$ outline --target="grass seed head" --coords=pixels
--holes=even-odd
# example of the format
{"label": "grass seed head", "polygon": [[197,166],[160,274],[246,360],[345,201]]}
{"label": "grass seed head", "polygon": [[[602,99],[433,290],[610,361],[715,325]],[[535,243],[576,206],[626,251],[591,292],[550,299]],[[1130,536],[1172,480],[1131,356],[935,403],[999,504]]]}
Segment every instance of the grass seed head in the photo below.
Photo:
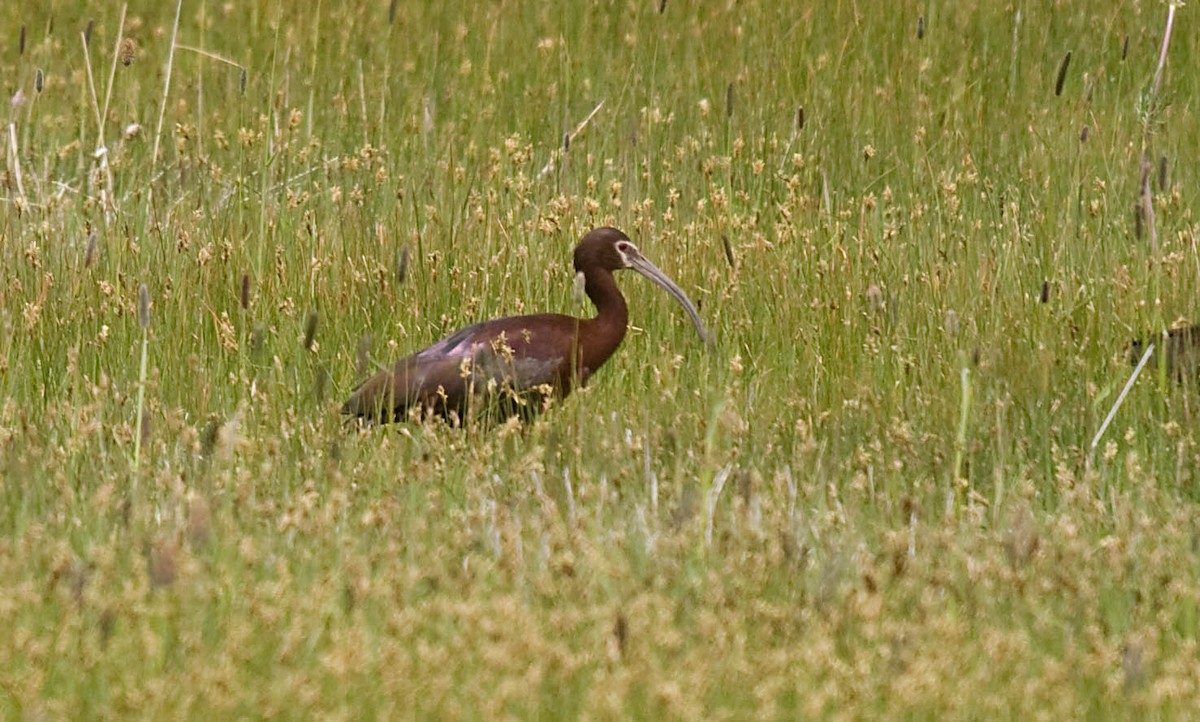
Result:
{"label": "grass seed head", "polygon": [[870,308],[873,313],[880,313],[884,311],[886,307],[886,303],[882,289],[876,283],[872,282],[869,286],[866,293],[866,297]]}
{"label": "grass seed head", "polygon": [[94,565],[89,563],[84,562],[80,559],[75,559],[71,566],[70,575],[70,587],[72,596],[76,603],[82,603],[85,589],[94,569]]}
{"label": "grass seed head", "polygon": [[136,42],[132,37],[125,37],[122,41],[119,50],[119,60],[124,66],[128,66],[132,64],[136,58],[137,47]]}
{"label": "grass seed head", "polygon": [[35,73],[35,88],[36,92],[41,93],[44,87],[44,74],[42,69],[38,68]]}
{"label": "grass seed head", "polygon": [[947,336],[956,336],[959,326],[959,321],[957,312],[953,309],[949,309],[944,313],[943,326],[944,330]]}
{"label": "grass seed head", "polygon": [[398,254],[396,273],[396,280],[398,286],[402,285],[406,278],[409,259],[409,252],[407,248],[403,248]]}
{"label": "grass seed head", "polygon": [[1138,688],[1144,680],[1143,652],[1140,645],[1134,640],[1125,645],[1122,651],[1122,658],[1121,663],[1126,691]]}
{"label": "grass seed head", "polygon": [[84,267],[89,268],[93,266],[96,260],[97,252],[97,233],[93,230],[88,234],[84,260]]}
{"label": "grass seed head", "polygon": [[242,439],[240,425],[242,410],[240,406],[226,423],[218,425],[213,442],[213,453],[216,458],[227,461],[233,457],[233,452],[241,445]]}
{"label": "grass seed head", "polygon": [[250,297],[250,278],[248,272],[244,272],[241,278],[239,299],[241,308],[245,311],[249,309]]}
{"label": "grass seed head", "polygon": [[106,647],[113,634],[116,620],[116,613],[111,609],[105,609],[101,614],[99,620],[99,629],[102,648]]}
{"label": "grass seed head", "polygon": [[735,258],[731,244],[727,235],[723,234],[721,237],[727,262],[731,268],[735,268]]}
{"label": "grass seed head", "polygon": [[27,26],[23,23],[20,28],[19,35],[19,55],[23,56],[25,51],[26,42]]}
{"label": "grass seed head", "polygon": [[143,331],[148,329],[150,322],[150,300],[146,283],[141,283],[138,289],[138,321],[139,325]]}
{"label": "grass seed head", "polygon": [[917,24],[917,36],[918,40],[924,39],[925,34],[926,25],[925,23],[925,19],[923,15],[918,17]]}
{"label": "grass seed head", "polygon": [[1014,513],[1004,538],[1004,548],[1010,562],[1015,568],[1023,567],[1027,564],[1037,551],[1040,545],[1040,535],[1031,510],[1027,506],[1023,506]]}
{"label": "grass seed head", "polygon": [[84,34],[84,42],[86,46],[90,47],[92,35],[94,28],[94,19],[89,19]]}
{"label": "grass seed head", "polygon": [[303,341],[303,349],[312,351],[319,319],[318,312],[313,309],[307,316]]}
{"label": "grass seed head", "polygon": [[1067,73],[1069,68],[1071,57],[1071,51],[1067,51],[1063,58],[1059,68],[1055,85],[1055,96],[1061,96]]}
{"label": "grass seed head", "polygon": [[221,427],[221,423],[219,418],[213,415],[209,419],[202,432],[199,436],[200,440],[200,453],[203,458],[211,458],[218,442]]}
{"label": "grass seed head", "polygon": [[625,657],[628,638],[628,622],[624,613],[618,610],[613,628],[613,636],[617,644],[617,649],[619,653],[620,657]]}

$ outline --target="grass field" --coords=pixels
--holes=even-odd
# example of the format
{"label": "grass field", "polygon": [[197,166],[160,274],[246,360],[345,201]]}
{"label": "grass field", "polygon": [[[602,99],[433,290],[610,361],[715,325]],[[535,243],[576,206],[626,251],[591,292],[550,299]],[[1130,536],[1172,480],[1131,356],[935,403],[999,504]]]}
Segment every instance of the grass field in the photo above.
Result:
{"label": "grass field", "polygon": [[[1148,364],[1093,449],[1093,440],[1130,375],[1129,343],[1200,314],[1197,7],[1182,7],[1156,84],[1169,5],[1153,1],[1060,3],[666,2],[537,3],[239,2],[131,2],[0,3],[0,69],[10,101],[0,153],[0,719],[227,718],[1177,719],[1200,709],[1200,399],[1194,374],[1177,384],[1162,363]],[[571,248],[584,231],[608,223],[622,229],[697,302],[718,343],[707,352],[670,298],[634,274],[619,275],[635,328],[592,382],[526,427],[401,426],[349,432],[336,409],[365,374],[470,322],[516,312],[592,312],[572,293]]]}

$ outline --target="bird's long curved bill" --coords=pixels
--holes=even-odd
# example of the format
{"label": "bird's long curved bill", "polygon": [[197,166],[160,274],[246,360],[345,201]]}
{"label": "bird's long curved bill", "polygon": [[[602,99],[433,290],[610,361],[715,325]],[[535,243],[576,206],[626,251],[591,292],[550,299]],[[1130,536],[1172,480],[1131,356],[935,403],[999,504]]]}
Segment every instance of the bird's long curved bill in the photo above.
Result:
{"label": "bird's long curved bill", "polygon": [[629,254],[627,258],[631,268],[652,281],[664,289],[683,307],[690,317],[703,343],[711,344],[711,337],[704,326],[694,305],[681,288],[662,271],[639,254]]}

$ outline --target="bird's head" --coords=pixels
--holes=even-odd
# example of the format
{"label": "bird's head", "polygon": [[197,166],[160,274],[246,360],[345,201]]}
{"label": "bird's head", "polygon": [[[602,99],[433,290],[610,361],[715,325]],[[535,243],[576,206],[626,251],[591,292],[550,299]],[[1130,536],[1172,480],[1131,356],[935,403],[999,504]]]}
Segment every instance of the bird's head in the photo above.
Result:
{"label": "bird's head", "polygon": [[613,227],[600,227],[587,233],[577,246],[574,253],[574,266],[576,273],[586,277],[588,273],[598,270],[610,272],[626,269],[631,269],[648,278],[669,293],[687,312],[702,340],[708,343],[710,338],[699,317],[698,311],[682,289],[662,271],[645,258],[625,233]]}

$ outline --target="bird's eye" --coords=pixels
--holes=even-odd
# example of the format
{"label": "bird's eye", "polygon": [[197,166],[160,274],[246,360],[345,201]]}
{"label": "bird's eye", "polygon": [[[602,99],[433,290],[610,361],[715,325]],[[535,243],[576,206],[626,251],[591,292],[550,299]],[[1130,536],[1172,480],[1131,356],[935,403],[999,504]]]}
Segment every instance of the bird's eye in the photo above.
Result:
{"label": "bird's eye", "polygon": [[618,251],[624,253],[630,251],[630,245],[624,242],[620,242],[617,246]]}

